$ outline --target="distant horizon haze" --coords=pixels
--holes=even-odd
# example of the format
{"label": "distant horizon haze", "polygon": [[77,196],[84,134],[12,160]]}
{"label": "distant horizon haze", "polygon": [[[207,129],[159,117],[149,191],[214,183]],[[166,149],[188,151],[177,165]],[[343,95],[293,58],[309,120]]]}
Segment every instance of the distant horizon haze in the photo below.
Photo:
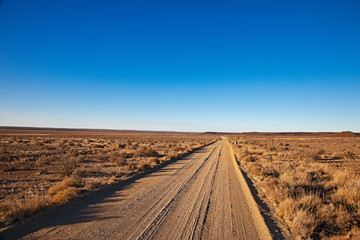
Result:
{"label": "distant horizon haze", "polygon": [[310,132],[286,132],[274,131],[262,132],[254,131],[238,132],[234,132],[208,131],[187,131],[165,130],[148,130],[142,129],[144,130],[132,129],[119,129],[103,128],[105,129],[99,128],[68,128],[46,127],[38,127],[18,126],[0,126],[0,130],[17,131],[73,131],[77,131],[81,132],[82,131],[88,132],[94,131],[94,132],[98,131],[121,132],[149,132],[180,133],[197,133],[201,134],[203,133],[236,134],[257,133],[261,134],[263,133],[278,134],[276,133],[283,134],[290,134],[295,133],[295,134],[299,133],[299,134],[303,133],[307,134],[307,133],[311,134],[312,133],[316,134],[327,133],[354,134],[360,134],[360,132],[355,132],[347,130],[339,131],[332,131]]}

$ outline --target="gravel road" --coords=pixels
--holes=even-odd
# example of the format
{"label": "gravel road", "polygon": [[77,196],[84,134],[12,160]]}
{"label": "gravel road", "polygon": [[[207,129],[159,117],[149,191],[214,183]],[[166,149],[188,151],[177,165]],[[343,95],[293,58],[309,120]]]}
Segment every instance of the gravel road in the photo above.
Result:
{"label": "gravel road", "polygon": [[21,238],[26,239],[260,239],[254,220],[232,163],[230,148],[224,139],[198,150],[191,154],[177,161],[132,182],[105,196],[89,200],[82,204],[64,210],[49,219],[36,220],[22,229],[2,238],[7,239]]}

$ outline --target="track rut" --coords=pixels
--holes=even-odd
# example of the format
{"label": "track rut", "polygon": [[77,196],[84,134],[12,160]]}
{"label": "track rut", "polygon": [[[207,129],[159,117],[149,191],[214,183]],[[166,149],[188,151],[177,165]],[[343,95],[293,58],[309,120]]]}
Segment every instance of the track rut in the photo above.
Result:
{"label": "track rut", "polygon": [[242,189],[235,172],[230,155],[230,146],[223,140],[200,149],[189,155],[159,170],[149,174],[118,190],[98,200],[93,200],[79,206],[67,209],[50,219],[42,220],[42,223],[32,222],[23,232],[21,228],[10,236],[5,236],[4,239],[20,238],[25,239],[260,239],[253,218]]}

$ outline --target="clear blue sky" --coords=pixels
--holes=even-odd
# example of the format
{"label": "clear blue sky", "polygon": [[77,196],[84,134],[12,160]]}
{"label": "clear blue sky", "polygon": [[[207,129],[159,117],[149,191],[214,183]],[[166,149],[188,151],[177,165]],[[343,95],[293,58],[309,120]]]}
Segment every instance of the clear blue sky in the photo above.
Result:
{"label": "clear blue sky", "polygon": [[25,126],[199,131],[360,131],[360,0],[327,1],[267,1],[98,1],[86,0],[38,1],[0,0],[0,126]]}

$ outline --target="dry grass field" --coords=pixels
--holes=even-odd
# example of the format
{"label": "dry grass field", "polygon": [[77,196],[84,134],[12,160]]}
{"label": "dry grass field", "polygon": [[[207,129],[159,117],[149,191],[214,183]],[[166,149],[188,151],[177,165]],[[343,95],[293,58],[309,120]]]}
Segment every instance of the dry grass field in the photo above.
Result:
{"label": "dry grass field", "polygon": [[233,144],[236,154],[242,168],[252,180],[260,195],[268,204],[290,235],[297,239],[360,239],[360,138],[351,136],[346,137],[336,136],[304,135],[284,136],[276,135],[270,136],[252,135],[237,137],[232,137],[228,140]]}
{"label": "dry grass field", "polygon": [[52,205],[66,202],[70,199],[84,192],[95,190],[101,186],[125,179],[137,172],[142,171],[192,151],[215,140],[215,138],[208,135],[156,133],[108,133],[74,132],[8,131],[3,131],[0,137],[0,217],[1,227],[3,227]]}

